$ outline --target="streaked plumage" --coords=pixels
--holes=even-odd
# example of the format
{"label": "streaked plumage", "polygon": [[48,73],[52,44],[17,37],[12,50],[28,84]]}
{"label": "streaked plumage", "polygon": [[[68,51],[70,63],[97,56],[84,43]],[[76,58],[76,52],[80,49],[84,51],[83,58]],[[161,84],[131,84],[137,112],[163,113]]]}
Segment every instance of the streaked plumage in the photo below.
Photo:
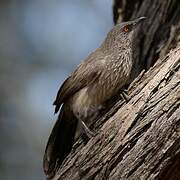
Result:
{"label": "streaked plumage", "polygon": [[57,113],[62,105],[59,117],[53,129],[48,142],[45,153],[44,158],[44,169],[46,174],[50,177],[54,175],[57,166],[59,166],[70,151],[73,144],[76,131],[77,124],[79,121],[85,123],[95,117],[98,110],[101,105],[110,98],[117,93],[117,91],[123,87],[127,83],[132,67],[133,63],[132,56],[132,45],[133,35],[135,28],[140,21],[144,19],[143,17],[132,21],[122,23],[115,26],[108,34],[105,40],[99,48],[94,52],[89,55],[65,81],[59,90],[56,99],[54,103],[55,107],[55,113]]}

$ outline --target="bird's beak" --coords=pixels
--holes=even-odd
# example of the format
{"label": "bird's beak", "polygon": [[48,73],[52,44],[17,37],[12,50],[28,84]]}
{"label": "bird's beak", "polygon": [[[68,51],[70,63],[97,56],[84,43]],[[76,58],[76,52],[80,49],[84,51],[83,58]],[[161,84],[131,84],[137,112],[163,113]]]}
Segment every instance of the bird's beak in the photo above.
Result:
{"label": "bird's beak", "polygon": [[143,22],[146,18],[147,17],[142,17],[138,18],[133,21],[133,25],[136,26]]}

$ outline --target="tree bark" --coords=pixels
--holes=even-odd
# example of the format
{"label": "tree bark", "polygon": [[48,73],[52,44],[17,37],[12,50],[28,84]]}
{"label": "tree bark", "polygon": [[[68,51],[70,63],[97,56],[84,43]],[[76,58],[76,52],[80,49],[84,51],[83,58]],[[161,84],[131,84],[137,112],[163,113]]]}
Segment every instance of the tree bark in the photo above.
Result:
{"label": "tree bark", "polygon": [[158,58],[166,55],[169,50],[177,46],[180,38],[180,4],[179,0],[121,0],[114,0],[113,12],[114,16],[114,22],[117,23],[122,21],[126,21],[137,17],[144,16],[148,18],[145,24],[139,28],[138,32],[135,37],[134,54],[134,68],[132,72],[132,81],[143,69],[148,70],[156,62]]}
{"label": "tree bark", "polygon": [[144,16],[148,17],[147,23],[143,27],[139,28],[136,38],[136,45],[134,49],[135,68],[132,74],[132,79],[139,75],[129,86],[128,91],[131,99],[128,103],[120,98],[116,99],[116,103],[110,102],[108,111],[90,126],[99,132],[97,136],[91,139],[85,144],[81,138],[75,143],[71,152],[62,165],[57,170],[54,180],[60,179],[75,180],[81,179],[86,180],[94,179],[98,180],[109,179],[115,180],[119,179],[138,180],[152,180],[156,179],[171,180],[180,180],[180,11],[180,4],[178,0],[143,0],[145,1],[137,0],[132,1],[128,0],[120,1],[116,0],[113,7],[114,19],[115,23],[122,20],[128,20],[134,17]]}

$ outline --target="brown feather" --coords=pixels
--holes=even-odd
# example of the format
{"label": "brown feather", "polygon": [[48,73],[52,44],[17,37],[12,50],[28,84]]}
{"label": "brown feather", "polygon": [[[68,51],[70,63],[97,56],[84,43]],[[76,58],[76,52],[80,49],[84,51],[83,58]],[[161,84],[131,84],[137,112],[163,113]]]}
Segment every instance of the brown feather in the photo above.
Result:
{"label": "brown feather", "polygon": [[[100,70],[103,69],[103,65],[101,61],[104,57],[103,53],[99,51],[97,49],[97,51],[89,55],[87,59],[79,65],[77,69],[73,72],[71,76],[66,79],[60,88],[57,94],[56,99],[53,104],[53,105],[57,106],[55,108],[55,113],[57,113],[62,103],[67,100],[67,98],[71,96],[84,87],[91,84],[98,80],[99,77],[102,71]],[[99,57],[100,53],[103,55]],[[98,56],[97,57],[96,55],[98,52]]]}

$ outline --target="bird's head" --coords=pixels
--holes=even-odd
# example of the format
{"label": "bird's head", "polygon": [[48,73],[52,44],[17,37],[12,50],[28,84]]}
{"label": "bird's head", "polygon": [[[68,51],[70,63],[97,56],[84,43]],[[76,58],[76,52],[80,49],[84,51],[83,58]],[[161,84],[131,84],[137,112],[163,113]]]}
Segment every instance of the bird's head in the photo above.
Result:
{"label": "bird's head", "polygon": [[111,31],[108,33],[106,38],[102,46],[105,46],[105,48],[111,49],[117,48],[117,46],[128,47],[131,45],[133,39],[133,35],[136,29],[146,18],[147,17],[141,17],[134,20],[120,23],[113,27]]}

